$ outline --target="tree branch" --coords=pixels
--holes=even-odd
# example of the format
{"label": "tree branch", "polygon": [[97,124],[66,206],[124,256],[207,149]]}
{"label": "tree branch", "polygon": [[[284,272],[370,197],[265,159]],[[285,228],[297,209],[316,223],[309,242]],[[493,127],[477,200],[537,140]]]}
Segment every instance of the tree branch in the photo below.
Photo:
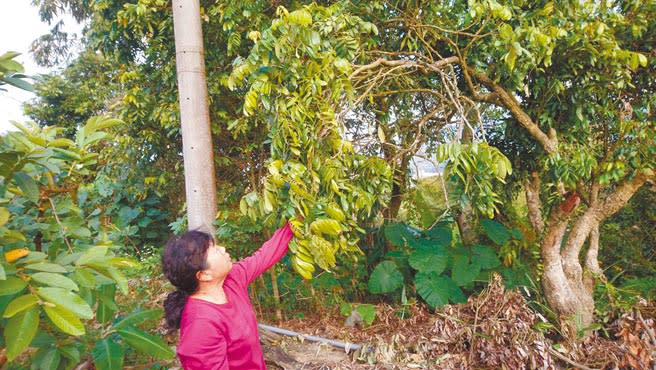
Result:
{"label": "tree branch", "polygon": [[[551,130],[548,135],[543,131],[539,127],[521,107],[515,98],[501,86],[496,83],[486,75],[478,72],[461,61],[461,65],[465,71],[483,84],[492,91],[493,95],[478,95],[477,100],[492,102],[489,100],[495,100],[494,103],[499,104],[507,108],[520,125],[526,129],[533,138],[539,142],[547,153],[554,153],[557,149],[557,140],[555,130]],[[476,96],[475,90],[471,92]],[[470,89],[474,88],[472,83]]]}
{"label": "tree branch", "polygon": [[600,267],[598,259],[599,243],[600,236],[599,233],[599,223],[592,228],[590,233],[589,240],[589,245],[585,261],[585,266],[587,270],[596,275],[604,274]]}
{"label": "tree branch", "polygon": [[529,220],[533,228],[538,235],[542,234],[544,227],[544,221],[543,221],[541,208],[542,204],[540,197],[540,179],[537,172],[532,172],[529,180],[526,185],[525,193],[527,202]]}
{"label": "tree branch", "polygon": [[419,61],[407,60],[389,60],[380,58],[373,62],[365,65],[359,65],[355,71],[348,78],[352,80],[352,79],[366,71],[374,69],[380,66],[395,67],[400,66],[406,68],[412,68],[412,67],[431,70],[434,71],[438,71],[448,65],[453,64],[458,62],[459,58],[455,56],[445,58],[433,63],[428,63]]}
{"label": "tree branch", "polygon": [[576,222],[571,231],[562,254],[565,260],[574,261],[578,261],[579,256],[581,249],[592,229],[605,219],[614,214],[626,205],[626,204],[639,188],[649,180],[654,178],[654,172],[651,170],[646,170],[633,177],[632,179],[623,181],[615,188],[613,192],[602,201],[593,203],[586,211]]}

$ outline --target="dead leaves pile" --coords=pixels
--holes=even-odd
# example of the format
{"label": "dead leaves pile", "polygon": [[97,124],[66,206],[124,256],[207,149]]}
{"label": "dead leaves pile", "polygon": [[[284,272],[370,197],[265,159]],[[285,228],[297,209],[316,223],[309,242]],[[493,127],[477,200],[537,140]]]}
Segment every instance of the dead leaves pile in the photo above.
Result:
{"label": "dead leaves pile", "polygon": [[656,369],[656,321],[654,315],[656,308],[644,302],[635,308],[633,312],[624,314],[608,328],[607,337],[595,332],[582,339],[561,342],[556,345],[540,331],[535,326],[544,319],[529,307],[523,296],[518,292],[505,290],[499,275],[493,277],[488,287],[479,295],[470,297],[466,304],[446,306],[433,314],[420,310],[413,310],[412,319],[401,321],[385,306],[379,306],[376,323],[387,328],[387,336],[381,331],[369,332],[369,352],[356,354],[359,360],[378,365],[370,368],[411,369],[554,369],[579,368],[583,369],[628,370]]}
{"label": "dead leaves pile", "polygon": [[432,349],[432,357],[436,359],[435,366],[444,369],[493,368],[498,369],[553,369],[557,368],[553,358],[549,352],[550,344],[546,338],[533,328],[540,318],[529,308],[521,294],[511,291],[506,292],[500,278],[497,274],[488,286],[480,295],[471,297],[466,304],[448,306],[438,313],[432,332],[435,344]]}

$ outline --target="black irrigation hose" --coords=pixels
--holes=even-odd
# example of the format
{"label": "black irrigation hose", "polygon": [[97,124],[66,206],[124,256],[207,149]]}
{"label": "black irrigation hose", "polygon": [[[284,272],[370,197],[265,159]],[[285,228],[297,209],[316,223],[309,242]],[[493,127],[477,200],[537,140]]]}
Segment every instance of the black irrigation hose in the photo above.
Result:
{"label": "black irrigation hose", "polygon": [[347,353],[352,350],[358,350],[362,347],[361,345],[324,338],[310,335],[306,335],[302,334],[289,330],[275,327],[263,324],[257,324],[260,329],[283,335],[302,338],[306,340],[328,344],[337,347],[344,349]]}

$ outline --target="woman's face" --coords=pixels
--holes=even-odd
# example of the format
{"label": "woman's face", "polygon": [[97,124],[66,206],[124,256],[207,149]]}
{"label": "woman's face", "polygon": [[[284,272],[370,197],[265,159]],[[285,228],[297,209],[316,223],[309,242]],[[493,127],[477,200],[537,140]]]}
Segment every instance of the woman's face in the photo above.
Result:
{"label": "woman's face", "polygon": [[224,247],[215,245],[212,241],[212,244],[208,247],[206,260],[207,262],[208,268],[202,272],[211,274],[211,279],[222,280],[225,278],[232,267],[232,262],[229,254]]}

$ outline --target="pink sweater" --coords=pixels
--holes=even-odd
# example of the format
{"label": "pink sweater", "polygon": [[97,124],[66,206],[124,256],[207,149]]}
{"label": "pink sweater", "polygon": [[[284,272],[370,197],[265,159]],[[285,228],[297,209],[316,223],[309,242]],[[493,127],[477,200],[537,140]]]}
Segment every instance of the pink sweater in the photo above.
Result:
{"label": "pink sweater", "polygon": [[280,229],[252,255],[235,264],[224,281],[224,290],[229,303],[217,304],[193,298],[188,298],[182,313],[179,344],[177,348],[177,353],[185,370],[251,370],[266,369],[265,362],[259,340],[257,322],[247,289],[249,283],[280,260],[288,250],[288,244],[293,236],[289,224]]}

